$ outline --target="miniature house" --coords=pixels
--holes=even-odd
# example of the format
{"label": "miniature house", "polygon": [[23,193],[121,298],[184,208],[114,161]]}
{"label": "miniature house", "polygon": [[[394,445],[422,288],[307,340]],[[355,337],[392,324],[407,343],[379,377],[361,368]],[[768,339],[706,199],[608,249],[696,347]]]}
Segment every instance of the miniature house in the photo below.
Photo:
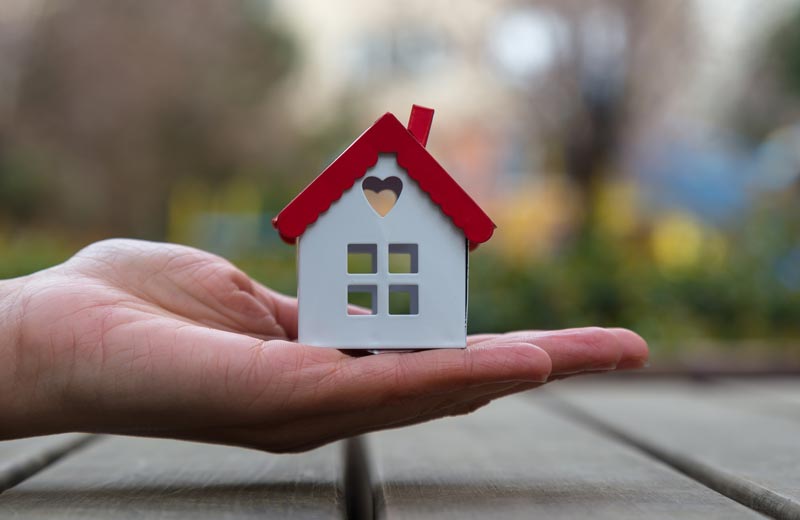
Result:
{"label": "miniature house", "polygon": [[468,251],[491,237],[496,225],[433,158],[425,148],[434,110],[414,105],[407,129],[390,112],[381,117],[272,220],[284,241],[298,244],[298,269],[299,343],[340,348],[386,349],[465,348],[468,283]]}

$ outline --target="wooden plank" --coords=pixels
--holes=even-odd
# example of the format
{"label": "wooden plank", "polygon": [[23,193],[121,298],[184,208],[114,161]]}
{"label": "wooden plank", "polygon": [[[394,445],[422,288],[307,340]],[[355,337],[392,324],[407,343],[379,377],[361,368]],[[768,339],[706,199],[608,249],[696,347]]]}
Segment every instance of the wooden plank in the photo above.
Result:
{"label": "wooden plank", "polygon": [[800,423],[796,419],[752,409],[752,393],[730,385],[725,385],[657,382],[630,384],[588,385],[577,383],[562,385],[556,395],[564,399],[566,413],[581,418],[595,427],[632,444],[710,487],[754,509],[778,518],[800,518]]}
{"label": "wooden plank", "polygon": [[108,437],[57,463],[0,495],[0,518],[117,519],[139,518],[166,519],[189,518],[195,519],[294,518],[341,518],[345,515],[342,487],[342,450],[340,445],[331,445],[301,455],[273,455],[251,450],[178,441],[124,437]]}
{"label": "wooden plank", "polygon": [[373,434],[368,437],[369,451],[372,457],[377,518],[546,518],[651,519],[658,518],[713,519],[762,518],[758,514],[730,500],[626,445],[609,438],[522,397],[513,397],[499,401],[471,416],[447,419],[409,428]]}
{"label": "wooden plank", "polygon": [[65,434],[7,441],[0,442],[0,493],[35,474],[62,457],[80,448],[92,440],[92,436],[84,434]]}
{"label": "wooden plank", "polygon": [[749,407],[753,412],[773,414],[791,418],[800,421],[800,385],[797,378],[728,378],[715,381],[722,385],[730,385],[733,391],[729,392],[721,388],[715,393],[734,397],[741,405]]}

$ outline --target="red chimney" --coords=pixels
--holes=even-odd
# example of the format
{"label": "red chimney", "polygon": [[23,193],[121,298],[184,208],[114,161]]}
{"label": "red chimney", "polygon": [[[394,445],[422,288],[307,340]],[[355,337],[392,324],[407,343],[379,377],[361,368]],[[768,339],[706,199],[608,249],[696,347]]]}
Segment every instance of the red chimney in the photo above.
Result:
{"label": "red chimney", "polygon": [[432,122],[434,111],[433,109],[416,105],[412,105],[412,108],[407,128],[412,135],[418,140],[423,147],[426,145]]}

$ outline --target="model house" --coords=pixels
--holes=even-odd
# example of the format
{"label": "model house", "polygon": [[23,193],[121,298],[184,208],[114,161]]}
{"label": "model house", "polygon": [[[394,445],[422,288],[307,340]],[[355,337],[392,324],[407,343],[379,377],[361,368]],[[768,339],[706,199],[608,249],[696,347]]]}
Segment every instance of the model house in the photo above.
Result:
{"label": "model house", "polygon": [[435,160],[425,148],[434,110],[414,105],[407,128],[390,112],[381,117],[272,220],[284,241],[298,244],[299,341],[304,344],[342,348],[385,349],[454,348],[465,347],[468,285],[468,252],[492,236],[495,226],[488,216]]}

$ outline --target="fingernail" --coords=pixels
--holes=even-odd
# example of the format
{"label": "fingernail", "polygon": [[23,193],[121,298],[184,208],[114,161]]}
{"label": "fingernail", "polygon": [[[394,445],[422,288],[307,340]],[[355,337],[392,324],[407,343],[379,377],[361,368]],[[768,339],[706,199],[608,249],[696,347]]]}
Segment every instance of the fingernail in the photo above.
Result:
{"label": "fingernail", "polygon": [[618,366],[617,362],[612,364],[605,364],[592,366],[591,369],[595,371],[608,371],[615,370]]}
{"label": "fingernail", "polygon": [[620,363],[617,368],[622,370],[646,368],[650,366],[650,362],[645,362],[640,359],[630,359]]}

